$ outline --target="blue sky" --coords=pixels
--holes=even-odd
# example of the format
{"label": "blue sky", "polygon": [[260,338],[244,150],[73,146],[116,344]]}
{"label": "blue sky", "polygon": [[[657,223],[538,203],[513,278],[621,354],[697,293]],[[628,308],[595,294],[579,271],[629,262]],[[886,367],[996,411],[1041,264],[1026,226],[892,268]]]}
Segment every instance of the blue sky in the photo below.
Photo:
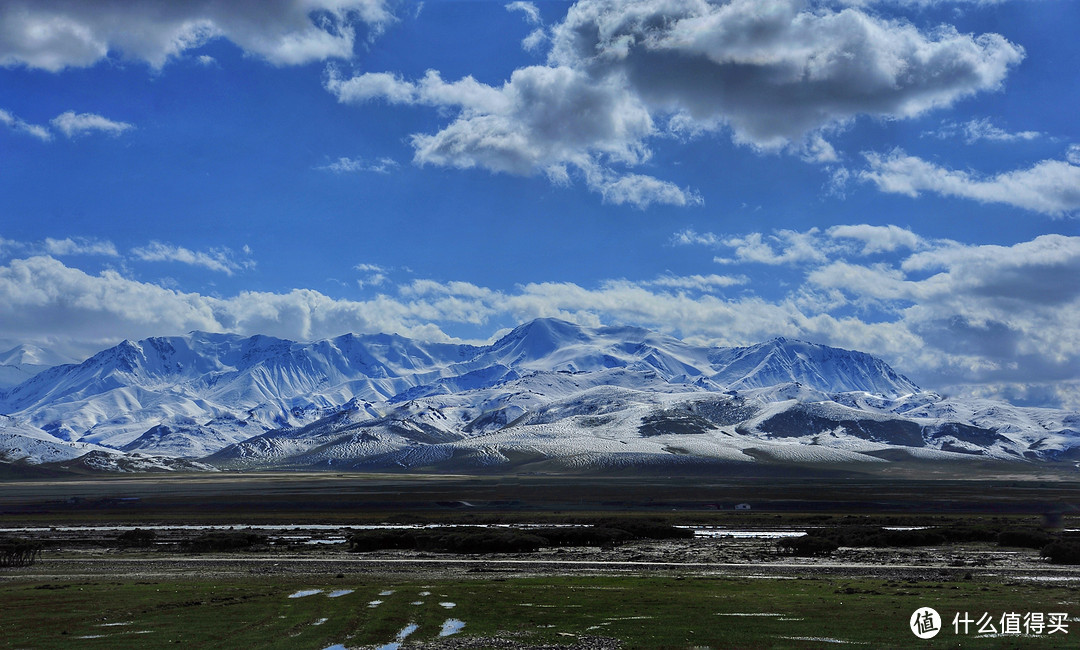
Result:
{"label": "blue sky", "polygon": [[717,345],[749,344],[782,335],[872,352],[929,389],[1038,405],[1080,407],[1080,124],[1077,120],[1080,3],[1069,0],[872,0],[484,2],[381,0],[271,0],[263,2],[0,0],[0,349],[30,342],[78,357],[123,339],[206,330],[312,339],[353,332],[393,332],[430,339],[484,340],[535,316],[556,316],[588,325],[634,324]]}

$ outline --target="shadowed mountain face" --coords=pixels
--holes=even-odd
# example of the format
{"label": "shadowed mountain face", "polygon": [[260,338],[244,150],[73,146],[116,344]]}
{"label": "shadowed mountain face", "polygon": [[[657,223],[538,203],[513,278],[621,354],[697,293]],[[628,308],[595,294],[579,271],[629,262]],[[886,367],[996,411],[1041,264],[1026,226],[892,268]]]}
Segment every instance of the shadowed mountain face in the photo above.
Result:
{"label": "shadowed mountain face", "polygon": [[[7,459],[47,460],[73,458],[91,451],[120,459],[125,453],[193,458],[232,467],[474,468],[535,466],[574,469],[693,462],[881,462],[882,450],[905,448],[915,457],[956,458],[1051,459],[1067,456],[1075,444],[1076,414],[976,401],[947,400],[921,390],[878,358],[862,353],[784,339],[738,348],[696,346],[648,330],[626,327],[586,328],[551,318],[525,323],[489,346],[421,342],[394,335],[347,335],[306,344],[269,337],[201,333],[124,342],[79,364],[52,367],[0,393],[0,429]],[[986,422],[990,408],[1001,426]]]}

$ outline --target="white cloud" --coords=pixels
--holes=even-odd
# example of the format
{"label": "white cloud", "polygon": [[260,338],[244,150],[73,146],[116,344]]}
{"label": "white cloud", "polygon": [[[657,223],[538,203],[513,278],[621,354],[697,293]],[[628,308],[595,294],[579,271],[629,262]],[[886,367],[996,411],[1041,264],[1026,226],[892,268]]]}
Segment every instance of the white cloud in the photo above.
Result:
{"label": "white cloud", "polygon": [[722,238],[713,233],[699,233],[692,229],[685,229],[676,233],[672,236],[671,243],[674,245],[702,245],[715,247],[722,245]]}
{"label": "white cloud", "polygon": [[[704,0],[582,0],[571,6],[564,20],[546,32],[533,32],[525,46],[536,47],[550,35],[551,48],[546,65],[520,68],[501,86],[483,84],[470,77],[448,83],[434,70],[415,83],[388,72],[369,72],[344,80],[332,69],[325,87],[345,103],[382,100],[395,104],[437,106],[451,121],[435,132],[413,134],[414,162],[462,169],[475,168],[522,175],[545,174],[556,184],[566,184],[577,174],[609,202],[646,207],[653,204],[700,205],[701,196],[672,182],[622,170],[643,164],[649,157],[648,139],[662,135],[655,124],[666,124],[667,134],[697,134],[729,128],[735,140],[761,150],[788,151],[814,162],[836,162],[840,157],[824,135],[845,128],[859,114],[905,119],[999,86],[1007,74],[1023,57],[1023,50],[997,34],[968,35],[946,26],[925,33],[908,22],[886,19],[856,8],[834,10],[827,5],[796,0],[708,2]],[[512,3],[506,7],[540,19],[529,3]]]}
{"label": "white cloud", "polygon": [[97,131],[106,133],[115,136],[120,134],[127,130],[134,128],[132,124],[110,120],[99,115],[88,113],[77,114],[72,111],[68,111],[51,120],[51,125],[65,135],[70,138]]}
{"label": "white cloud", "polygon": [[922,192],[927,191],[942,195],[976,200],[985,203],[1001,203],[1053,216],[1063,216],[1080,209],[1080,166],[1064,161],[1044,160],[1029,168],[987,176],[965,171],[947,169],[906,153],[898,148],[888,154],[866,153],[869,168],[859,173],[861,180],[873,182],[881,191],[916,197]]}
{"label": "white cloud", "polygon": [[388,274],[391,270],[383,266],[372,264],[362,263],[354,266],[354,270],[360,271],[365,274],[365,278],[357,280],[357,284],[359,288],[374,287],[385,285],[389,278]]}
{"label": "white cloud", "polygon": [[722,264],[757,263],[772,265],[802,265],[820,263],[833,256],[867,256],[903,250],[919,250],[931,244],[910,230],[893,225],[879,226],[866,224],[832,226],[823,233],[815,227],[803,232],[782,229],[767,233],[754,232],[743,235],[722,235],[710,232],[702,233],[687,229],[675,233],[671,238],[672,245],[699,245],[717,249],[726,248],[734,249],[735,257],[718,257],[715,261]]}
{"label": "white cloud", "polygon": [[354,266],[354,269],[363,272],[382,273],[388,271],[385,267],[375,264],[361,263]]}
{"label": "white cloud", "polygon": [[672,183],[641,174],[617,174],[605,169],[599,169],[593,165],[583,165],[587,186],[601,194],[605,202],[618,205],[627,204],[644,209],[655,203],[680,206],[701,205],[703,201],[701,195],[690,189],[680,188]]}
{"label": "white cloud", "polygon": [[959,384],[977,377],[984,380],[1036,380],[1042,373],[1055,372],[1059,378],[1073,378],[1080,359],[1080,285],[1072,280],[1080,275],[1080,237],[1046,235],[1010,246],[986,245],[973,246],[941,241],[894,264],[859,265],[835,260],[808,273],[808,285],[841,291],[857,303],[875,302],[921,339],[926,351],[938,357],[921,363],[946,381]]}
{"label": "white cloud", "polygon": [[548,40],[548,33],[542,28],[537,28],[529,33],[522,41],[522,48],[529,52],[533,52],[541,48]]}
{"label": "white cloud", "polygon": [[44,248],[48,254],[57,256],[72,255],[95,255],[113,257],[118,257],[119,253],[112,242],[88,238],[78,237],[73,239],[69,237],[61,240],[46,237]]}
{"label": "white cloud", "polygon": [[369,162],[359,158],[340,157],[334,162],[324,166],[318,167],[317,169],[329,171],[336,173],[372,172],[386,174],[398,166],[397,162],[389,158],[383,157],[374,162]]}
{"label": "white cloud", "polygon": [[538,7],[534,3],[518,0],[504,6],[509,11],[518,11],[523,13],[530,24],[536,25],[541,23],[541,19]]}
{"label": "white cloud", "polygon": [[375,32],[394,19],[385,0],[263,0],[259,2],[204,2],[196,0],[142,0],[138,2],[113,2],[105,0],[5,0],[0,3],[0,66],[24,66],[57,72],[67,67],[88,67],[113,54],[144,61],[157,68],[214,38],[226,38],[247,52],[279,65],[293,65],[334,58],[351,58],[357,35],[357,22],[364,22]]}
{"label": "white cloud", "polygon": [[970,120],[964,123],[948,122],[944,123],[941,128],[932,134],[943,139],[958,137],[962,137],[966,143],[973,144],[980,141],[1003,142],[1029,141],[1042,137],[1043,133],[1032,131],[1008,132],[994,125],[989,118]]}
{"label": "white cloud", "polygon": [[714,274],[704,275],[694,275],[686,276],[663,276],[654,280],[640,283],[644,286],[651,286],[678,289],[694,290],[706,292],[721,288],[744,285],[750,282],[749,278],[745,275],[735,276],[723,276]]}
{"label": "white cloud", "polygon": [[881,252],[890,252],[903,248],[915,251],[923,245],[923,239],[909,230],[894,225],[880,226],[862,224],[860,225],[843,225],[830,227],[826,232],[828,236],[837,239],[854,239],[863,243],[862,255],[868,255]]}
{"label": "white cloud", "polygon": [[0,124],[14,131],[24,133],[32,136],[44,141],[48,141],[52,139],[52,135],[46,127],[29,123],[19,118],[8,111],[0,108]]}
{"label": "white cloud", "polygon": [[771,265],[797,265],[809,263],[822,262],[826,260],[826,250],[818,236],[818,228],[813,228],[805,233],[789,230],[779,230],[770,236],[759,233],[751,233],[742,237],[735,236],[724,238],[720,243],[723,247],[734,248],[735,258],[717,257],[715,261],[722,264],[747,263],[757,263]]}
{"label": "white cloud", "polygon": [[250,259],[236,260],[232,251],[227,248],[216,248],[206,252],[194,251],[186,248],[154,241],[147,245],[132,249],[130,254],[141,261],[162,262],[177,262],[205,268],[230,275],[240,270],[254,266],[254,262]]}
{"label": "white cloud", "polygon": [[1066,155],[1067,161],[1074,165],[1080,165],[1080,144],[1071,144],[1068,149]]}
{"label": "white cloud", "polygon": [[458,115],[449,125],[434,134],[413,134],[414,162],[466,169],[480,166],[491,171],[523,175],[542,173],[565,182],[569,180],[568,166],[583,176],[587,185],[612,203],[646,207],[654,203],[688,205],[700,203],[700,196],[671,183],[643,175],[617,173],[611,163],[634,166],[645,161],[650,153],[641,140],[654,129],[649,113],[631,96],[621,91],[613,79],[597,81],[580,71],[564,67],[532,66],[516,70],[501,88],[483,84],[470,77],[446,83],[438,72],[430,71],[416,83],[385,73],[367,73],[344,80],[331,71],[325,86],[343,102],[358,103],[380,99],[396,104],[423,105],[457,109]]}
{"label": "white cloud", "polygon": [[766,3],[751,0],[711,3],[700,0],[657,2],[650,0],[585,0],[572,6],[564,22],[554,28],[551,63],[590,70],[591,75],[620,74],[652,112],[685,113],[701,130],[730,126],[737,140],[768,149],[781,149],[820,129],[842,125],[860,113],[906,119],[981,91],[997,89],[1010,69],[1023,58],[1023,50],[997,34],[967,35],[946,26],[924,33],[908,22],[887,19],[853,8],[835,11],[822,4],[783,0]]}

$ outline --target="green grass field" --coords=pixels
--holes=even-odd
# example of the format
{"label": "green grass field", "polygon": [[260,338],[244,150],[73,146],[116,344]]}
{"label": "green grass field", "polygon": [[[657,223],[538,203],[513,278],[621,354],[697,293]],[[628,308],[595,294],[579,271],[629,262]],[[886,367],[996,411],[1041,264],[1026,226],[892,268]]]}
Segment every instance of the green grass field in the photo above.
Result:
{"label": "green grass field", "polygon": [[[1074,619],[1068,634],[979,638],[974,627],[965,635],[952,632],[952,615],[968,611],[976,619],[986,612],[996,620],[1004,613],[1063,612],[1072,620],[1080,613],[1080,595],[1066,586],[1030,583],[1005,584],[976,581],[897,583],[878,580],[685,578],[669,577],[557,577],[405,582],[370,577],[305,580],[281,578],[233,580],[212,584],[200,581],[151,582],[9,581],[0,585],[0,646],[11,648],[146,648],[177,644],[202,648],[309,648],[378,646],[390,642],[409,623],[420,626],[408,641],[435,639],[447,618],[466,623],[459,636],[491,637],[511,633],[522,641],[570,644],[578,634],[618,638],[626,648],[795,648],[834,647],[840,641],[874,648],[895,647],[1069,647],[1080,633]],[[945,628],[934,640],[920,641],[908,628],[908,617],[921,606],[932,606],[943,616]],[[294,592],[317,589],[320,593],[289,599]],[[349,589],[353,592],[332,598],[330,592]]]}

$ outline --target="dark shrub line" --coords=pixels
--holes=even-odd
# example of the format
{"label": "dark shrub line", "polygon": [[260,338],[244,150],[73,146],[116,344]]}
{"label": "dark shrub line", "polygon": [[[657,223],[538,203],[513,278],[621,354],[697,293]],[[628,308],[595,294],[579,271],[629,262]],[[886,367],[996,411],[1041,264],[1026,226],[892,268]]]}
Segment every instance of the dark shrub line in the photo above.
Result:
{"label": "dark shrub line", "polygon": [[0,567],[19,567],[32,565],[40,556],[43,547],[41,543],[19,538],[0,538]]}
{"label": "dark shrub line", "polygon": [[220,533],[214,532],[200,535],[194,538],[182,540],[180,546],[182,550],[193,553],[231,551],[248,549],[254,546],[261,545],[266,542],[266,536],[253,533],[233,532]]}
{"label": "dark shrub line", "polygon": [[781,553],[804,557],[829,555],[840,547],[904,547],[935,546],[973,542],[996,542],[998,546],[1041,549],[1041,555],[1056,564],[1080,564],[1080,538],[1062,533],[1056,535],[1041,529],[1008,528],[1003,530],[984,526],[951,526],[912,530],[888,530],[880,527],[860,525],[847,525],[807,530],[807,536],[781,539],[776,546]]}

